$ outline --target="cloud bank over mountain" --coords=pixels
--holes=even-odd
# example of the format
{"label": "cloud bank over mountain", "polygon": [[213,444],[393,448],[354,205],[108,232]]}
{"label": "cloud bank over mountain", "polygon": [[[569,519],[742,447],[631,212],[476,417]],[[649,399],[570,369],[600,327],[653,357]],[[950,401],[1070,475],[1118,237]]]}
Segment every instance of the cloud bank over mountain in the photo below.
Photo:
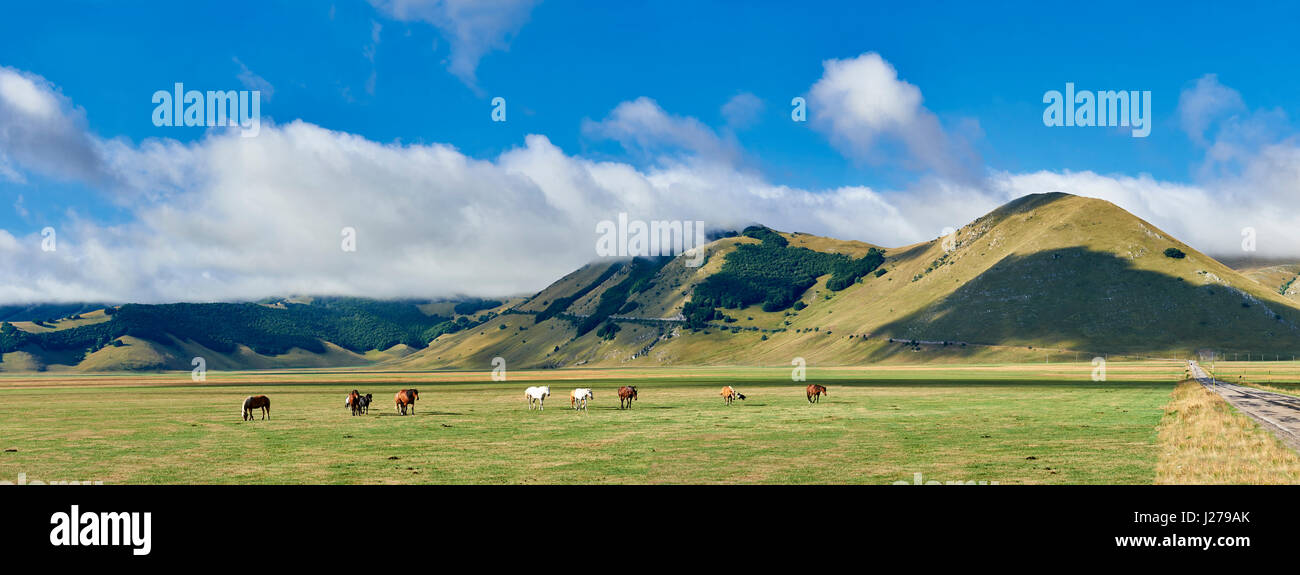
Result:
{"label": "cloud bank over mountain", "polygon": [[[624,213],[641,220],[700,220],[717,229],[754,224],[895,246],[931,239],[1023,194],[1058,191],[1110,200],[1208,253],[1241,255],[1242,228],[1257,230],[1258,256],[1300,256],[1294,184],[1300,177],[1300,148],[1294,135],[1257,128],[1280,111],[1253,111],[1210,75],[1188,88],[1181,99],[1183,126],[1206,152],[1205,167],[1194,183],[1159,181],[1149,176],[1047,171],[1015,173],[974,165],[966,142],[923,106],[920,89],[900,79],[893,66],[875,53],[855,58],[825,63],[823,76],[808,89],[812,122],[848,159],[901,162],[916,169],[916,180],[902,189],[880,190],[859,186],[804,190],[772,181],[752,166],[733,130],[671,113],[650,98],[633,98],[579,127],[586,138],[616,142],[644,162],[596,160],[561,150],[544,135],[534,135],[494,158],[470,158],[451,143],[416,144],[384,143],[300,121],[263,126],[257,138],[241,138],[237,130],[214,129],[196,142],[152,138],[139,143],[92,134],[83,111],[35,73],[0,67],[0,179],[21,187],[31,174],[74,181],[129,206],[132,220],[111,225],[77,213],[56,229],[57,249],[46,252],[40,230],[0,231],[0,303],[43,301],[222,301],[301,293],[387,297],[429,297],[532,292],[595,257],[596,223]],[[746,97],[727,114],[734,123],[748,123],[759,104]],[[355,231],[356,252],[341,249],[347,228]]]}

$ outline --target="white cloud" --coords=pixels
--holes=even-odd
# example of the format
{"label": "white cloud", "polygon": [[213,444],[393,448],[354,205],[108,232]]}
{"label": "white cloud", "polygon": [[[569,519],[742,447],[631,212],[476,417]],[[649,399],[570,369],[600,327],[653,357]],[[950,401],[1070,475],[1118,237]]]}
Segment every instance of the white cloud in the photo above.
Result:
{"label": "white cloud", "polygon": [[375,58],[381,39],[382,25],[378,22],[372,20],[371,33],[371,41],[363,50],[363,54],[370,64],[371,72],[365,85],[365,90],[369,95],[374,95],[377,82],[377,70],[375,66]]}
{"label": "white cloud", "polygon": [[1208,74],[1201,77],[1190,87],[1181,92],[1177,109],[1180,125],[1194,143],[1205,150],[1205,157],[1198,169],[1201,178],[1210,178],[1238,174],[1249,164],[1257,161],[1259,150],[1282,142],[1293,136],[1286,113],[1279,109],[1249,110],[1238,91],[1220,83],[1216,75]]}
{"label": "white cloud", "polygon": [[823,62],[824,74],[809,90],[809,116],[815,128],[827,134],[830,140],[846,157],[874,164],[897,160],[914,169],[932,170],[947,177],[967,177],[977,172],[978,158],[962,138],[945,132],[937,116],[924,106],[921,91],[915,86],[901,79],[893,66],[875,52],[844,60],[833,59]]}
{"label": "white cloud", "polygon": [[669,114],[650,98],[642,97],[635,100],[620,103],[605,119],[598,121],[584,120],[582,127],[583,134],[589,137],[618,141],[626,150],[650,156],[661,153],[686,151],[693,155],[716,160],[732,160],[738,157],[738,149],[734,143],[721,137],[711,128],[694,118]]}
{"label": "white cloud", "polygon": [[1239,92],[1221,84],[1215,74],[1208,74],[1198,79],[1193,86],[1183,90],[1180,94],[1177,110],[1181,126],[1196,143],[1204,145],[1205,141],[1205,133],[1211,124],[1225,115],[1233,114],[1244,110],[1245,106]]}
{"label": "white cloud", "polygon": [[239,58],[236,57],[232,60],[239,66],[240,70],[237,77],[245,89],[260,91],[262,97],[269,101],[274,97],[275,89],[271,83],[261,76],[255,73],[246,66]]}
{"label": "white cloud", "polygon": [[448,70],[468,86],[477,90],[476,70],[481,59],[489,52],[508,49],[510,41],[526,23],[537,0],[369,0],[377,9],[388,16],[401,21],[421,21],[435,26],[450,43],[451,52]]}
{"label": "white cloud", "polygon": [[721,111],[729,127],[733,129],[743,129],[754,125],[758,120],[765,106],[763,101],[750,92],[742,92],[733,97],[724,104]]}
{"label": "white cloud", "polygon": [[[729,161],[728,142],[698,120],[669,114],[648,98],[622,104],[603,121],[587,123],[592,134],[661,154],[648,168],[567,154],[542,135],[529,135],[520,146],[489,159],[470,158],[447,144],[385,144],[303,122],[265,126],[257,138],[240,138],[237,131],[213,131],[197,142],[103,140],[85,133],[79,112],[41,78],[5,71],[26,80],[35,91],[0,92],[0,112],[28,127],[50,129],[0,138],[0,150],[21,170],[57,169],[72,161],[94,166],[87,181],[110,180],[116,193],[130,192],[133,220],[108,226],[73,212],[58,227],[58,251],[42,252],[38,233],[19,237],[0,229],[0,303],[31,301],[190,301],[245,300],[300,293],[378,297],[435,297],[461,294],[494,295],[533,292],[595,257],[595,223],[628,211],[634,218],[703,220],[708,226],[733,229],[752,223],[896,247],[938,237],[945,226],[957,227],[1009,200],[1030,193],[1061,191],[1110,200],[1206,252],[1238,254],[1242,226],[1259,230],[1259,255],[1300,255],[1300,226],[1295,226],[1294,182],[1300,181],[1300,147],[1288,140],[1262,147],[1238,172],[1199,184],[1169,183],[1150,178],[1078,172],[990,173],[974,183],[932,174],[901,190],[882,191],[856,185],[811,191],[776,184]],[[45,138],[81,143],[88,158],[68,157],[60,147],[21,148],[24,143]],[[343,227],[357,229],[357,252],[340,250]]]}
{"label": "white cloud", "polygon": [[84,113],[41,77],[0,65],[0,177],[17,182],[25,181],[19,170],[20,165],[55,178],[79,179],[102,183],[105,176],[94,139],[86,133]]}

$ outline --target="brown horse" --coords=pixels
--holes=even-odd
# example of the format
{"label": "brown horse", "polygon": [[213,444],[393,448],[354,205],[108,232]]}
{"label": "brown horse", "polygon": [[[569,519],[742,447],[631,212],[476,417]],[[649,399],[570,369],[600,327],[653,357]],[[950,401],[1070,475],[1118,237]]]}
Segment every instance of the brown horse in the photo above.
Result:
{"label": "brown horse", "polygon": [[631,408],[632,406],[632,402],[638,398],[637,390],[635,386],[623,386],[618,389],[618,394],[620,401],[620,409]]}
{"label": "brown horse", "polygon": [[735,399],[745,400],[745,395],[738,393],[732,386],[724,386],[722,389],[721,394],[726,405],[731,405]]}
{"label": "brown horse", "polygon": [[407,415],[408,407],[411,414],[414,414],[414,405],[419,396],[418,390],[414,389],[400,390],[396,395],[395,399],[397,409],[401,415]]}
{"label": "brown horse", "polygon": [[245,399],[242,405],[242,416],[245,421],[253,420],[253,410],[261,408],[262,412],[262,419],[268,419],[270,416],[270,402],[268,397],[263,395],[250,396]]}
{"label": "brown horse", "polygon": [[358,391],[354,389],[349,394],[345,405],[350,407],[353,416],[358,416],[361,412],[361,396]]}
{"label": "brown horse", "polygon": [[828,395],[827,387],[815,384],[809,384],[806,389],[807,396],[809,403],[819,402],[821,395]]}

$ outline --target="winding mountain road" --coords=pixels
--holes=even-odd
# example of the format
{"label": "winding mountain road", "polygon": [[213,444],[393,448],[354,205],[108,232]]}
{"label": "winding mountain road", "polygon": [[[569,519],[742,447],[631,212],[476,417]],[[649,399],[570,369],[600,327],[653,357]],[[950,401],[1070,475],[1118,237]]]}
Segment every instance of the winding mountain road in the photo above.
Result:
{"label": "winding mountain road", "polygon": [[1196,361],[1189,361],[1189,367],[1195,379],[1205,387],[1215,392],[1240,411],[1248,415],[1272,432],[1287,445],[1296,451],[1300,451],[1300,397],[1279,393],[1271,392],[1229,383],[1213,378]]}

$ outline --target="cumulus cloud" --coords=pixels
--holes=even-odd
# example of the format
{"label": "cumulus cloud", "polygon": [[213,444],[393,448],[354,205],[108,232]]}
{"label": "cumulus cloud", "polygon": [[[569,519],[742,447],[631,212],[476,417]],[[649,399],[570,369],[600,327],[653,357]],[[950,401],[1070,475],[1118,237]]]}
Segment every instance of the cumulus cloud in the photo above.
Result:
{"label": "cumulus cloud", "polygon": [[[1259,232],[1259,255],[1298,255],[1300,227],[1295,225],[1293,182],[1300,180],[1300,147],[1287,140],[1264,146],[1236,172],[1194,185],[1090,172],[989,172],[975,182],[930,174],[901,190],[876,190],[862,185],[812,190],[781,185],[729,162],[727,141],[697,119],[670,114],[647,98],[623,103],[602,120],[586,123],[588,133],[660,155],[646,167],[567,154],[543,135],[529,135],[518,146],[492,158],[473,158],[446,144],[383,143],[303,122],[264,126],[258,138],[240,138],[237,131],[215,130],[195,142],[104,140],[85,132],[81,113],[42,78],[7,70],[26,84],[0,89],[0,116],[24,127],[47,127],[51,133],[1,130],[0,155],[12,159],[16,174],[85,164],[94,169],[67,171],[132,192],[133,219],[110,226],[73,212],[57,226],[57,251],[42,251],[40,234],[21,236],[0,229],[0,303],[39,301],[228,301],[297,294],[415,297],[516,294],[535,291],[595,257],[595,224],[624,212],[641,220],[703,220],[709,228],[730,229],[756,222],[783,229],[898,246],[939,237],[944,227],[957,227],[1011,199],[1030,193],[1061,191],[1110,200],[1206,252],[1240,254],[1240,229],[1249,225]],[[86,157],[68,156],[60,146],[22,147],[43,137],[80,144]],[[342,250],[343,228],[356,230],[356,252]]]}
{"label": "cumulus cloud", "polygon": [[[723,228],[755,221],[778,222],[802,230],[829,230],[849,236],[861,233],[861,223],[879,215],[886,202],[866,187],[816,193],[777,186],[718,164],[702,168],[670,167],[642,171],[622,163],[593,161],[567,155],[542,136],[529,136],[523,145],[490,160],[471,159],[449,146],[383,144],[301,122],[265,128],[256,139],[220,131],[189,145],[175,169],[185,173],[185,188],[138,207],[133,223],[110,227],[79,219],[58,229],[58,250],[42,252],[38,235],[4,238],[0,274],[10,280],[0,287],[0,301],[55,300],[155,301],[243,300],[294,293],[357,295],[376,297],[431,297],[467,293],[497,295],[533,291],[594,258],[595,224],[625,211],[640,219],[688,219]],[[118,149],[113,165],[166,160],[168,156]],[[357,251],[341,250],[341,230],[356,230]]]}
{"label": "cumulus cloud", "polygon": [[832,143],[847,157],[873,164],[900,162],[914,169],[930,170],[948,177],[968,177],[978,172],[978,159],[964,138],[946,132],[937,116],[925,107],[920,89],[900,78],[894,67],[877,53],[870,52],[851,59],[823,61],[824,74],[809,90],[810,118],[814,127],[827,135]]}
{"label": "cumulus cloud", "polygon": [[24,181],[19,165],[55,178],[102,182],[106,174],[100,160],[96,140],[88,135],[83,111],[75,106],[43,78],[7,67],[0,67],[0,177],[13,181]]}
{"label": "cumulus cloud", "polygon": [[421,21],[432,25],[438,29],[451,45],[448,70],[468,86],[477,90],[476,70],[481,59],[489,52],[508,49],[510,41],[528,21],[537,0],[371,0],[372,5],[387,16],[400,21]]}

